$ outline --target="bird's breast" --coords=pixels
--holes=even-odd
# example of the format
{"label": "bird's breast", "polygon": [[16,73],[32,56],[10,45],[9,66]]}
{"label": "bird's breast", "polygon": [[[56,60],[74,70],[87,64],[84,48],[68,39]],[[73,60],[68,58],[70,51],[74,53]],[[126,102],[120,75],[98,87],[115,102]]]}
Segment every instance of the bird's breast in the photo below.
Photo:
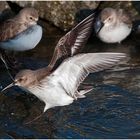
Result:
{"label": "bird's breast", "polygon": [[130,34],[131,30],[131,28],[129,28],[126,24],[122,24],[114,27],[108,28],[110,27],[104,27],[100,30],[99,34],[99,38],[103,41],[107,43],[115,43],[119,42],[119,43],[123,40]]}
{"label": "bird's breast", "polygon": [[71,104],[73,102],[73,98],[67,95],[64,90],[60,87],[55,85],[47,86],[46,84],[46,86],[42,84],[41,86],[37,87],[33,87],[30,89],[30,93],[31,92],[42,101],[47,104],[48,104],[53,107],[58,106],[62,106]]}

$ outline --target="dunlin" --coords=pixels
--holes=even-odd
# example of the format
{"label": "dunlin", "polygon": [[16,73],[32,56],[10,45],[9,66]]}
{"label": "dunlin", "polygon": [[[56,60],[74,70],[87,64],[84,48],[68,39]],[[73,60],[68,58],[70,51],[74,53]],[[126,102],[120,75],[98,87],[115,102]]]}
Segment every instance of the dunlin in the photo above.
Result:
{"label": "dunlin", "polygon": [[94,24],[94,28],[97,35],[103,42],[110,43],[119,43],[123,40],[131,33],[132,27],[132,21],[129,15],[122,9],[116,9],[110,8],[107,8],[103,9],[99,15],[99,17],[98,15]]}
{"label": "dunlin", "polygon": [[18,73],[15,77],[15,78],[14,82],[3,89],[3,91],[13,86],[18,86],[29,91],[31,93],[38,97],[39,99],[45,103],[44,112],[48,109],[57,106],[63,106],[71,104],[75,99],[80,98],[84,98],[86,93],[92,90],[92,88],[83,90],[78,90],[79,85],[81,84],[88,75],[90,73],[97,72],[102,70],[107,69],[114,65],[121,60],[127,56],[123,53],[89,53],[85,54],[78,54],[72,57],[68,58],[53,72],[48,75],[48,73],[45,68],[40,69],[36,70],[23,70]]}
{"label": "dunlin", "polygon": [[0,26],[0,47],[4,49],[18,51],[22,51],[29,50],[33,48],[37,45],[40,40],[42,36],[42,27],[38,25],[37,26],[38,16],[38,12],[33,8],[24,8],[14,17],[3,22]]}
{"label": "dunlin", "polygon": [[4,49],[5,50],[20,51],[24,51],[32,49],[38,44],[41,39],[42,35],[42,27],[38,25],[37,26],[38,16],[38,12],[33,8],[24,8],[14,17],[5,21],[0,24],[0,48]]}

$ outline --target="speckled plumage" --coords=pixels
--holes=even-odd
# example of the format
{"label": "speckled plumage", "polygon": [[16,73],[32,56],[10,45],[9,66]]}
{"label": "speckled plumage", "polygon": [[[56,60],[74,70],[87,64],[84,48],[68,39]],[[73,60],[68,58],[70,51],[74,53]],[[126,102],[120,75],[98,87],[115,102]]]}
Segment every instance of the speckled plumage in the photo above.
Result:
{"label": "speckled plumage", "polygon": [[33,8],[25,8],[21,10],[18,15],[17,15],[11,19],[9,19],[0,24],[0,41],[6,41],[10,39],[11,39],[16,36],[20,33],[24,31],[30,27],[30,26],[35,25],[38,19],[38,15],[37,11]]}
{"label": "speckled plumage", "polygon": [[32,49],[38,44],[42,37],[42,27],[38,25],[34,25],[30,27],[16,36],[11,39],[8,39],[10,40],[0,42],[0,47],[7,50],[16,51],[24,51]]}

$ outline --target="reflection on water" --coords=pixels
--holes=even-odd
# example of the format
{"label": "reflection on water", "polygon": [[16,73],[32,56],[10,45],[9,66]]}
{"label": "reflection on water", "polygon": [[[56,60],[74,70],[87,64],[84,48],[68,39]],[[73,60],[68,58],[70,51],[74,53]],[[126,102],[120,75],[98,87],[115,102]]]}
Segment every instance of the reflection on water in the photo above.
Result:
{"label": "reflection on water", "polygon": [[[60,107],[53,108],[48,110],[42,117],[35,122],[28,125],[24,124],[42,113],[44,104],[40,101],[34,96],[27,93],[25,93],[16,87],[9,90],[5,95],[1,93],[0,98],[0,138],[140,138],[140,78],[140,60],[139,56],[140,50],[139,41],[132,37],[133,38],[129,38],[121,44],[105,44],[96,39],[92,38],[87,45],[84,52],[105,52],[109,51],[114,52],[124,52],[128,54],[129,58],[129,63],[123,62],[118,66],[115,67],[111,70],[90,74],[86,80],[94,86],[94,90],[87,94],[87,97],[79,100],[68,106]],[[18,56],[23,64],[22,68],[27,68],[36,69],[47,65],[52,55],[53,50],[57,41],[63,33],[54,28],[48,28],[50,32],[45,32],[44,36],[41,42],[34,50],[27,52],[23,53],[19,53]],[[11,82],[4,68],[0,72],[0,88],[1,88]]]}

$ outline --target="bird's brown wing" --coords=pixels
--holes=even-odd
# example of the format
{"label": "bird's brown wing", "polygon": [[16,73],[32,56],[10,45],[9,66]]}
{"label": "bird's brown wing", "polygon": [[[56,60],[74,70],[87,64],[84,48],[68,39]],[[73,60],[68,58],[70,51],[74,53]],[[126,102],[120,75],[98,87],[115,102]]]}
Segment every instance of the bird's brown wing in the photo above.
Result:
{"label": "bird's brown wing", "polygon": [[15,21],[15,20],[10,19],[0,24],[0,41],[6,41],[14,37],[18,34],[25,30],[25,26],[22,24]]}
{"label": "bird's brown wing", "polygon": [[74,56],[72,55],[79,53],[82,49],[86,43],[92,31],[92,29],[94,18],[94,13],[92,14],[86,18],[77,25],[70,31],[67,34],[61,38],[56,46],[52,59],[49,65],[49,66],[53,68],[57,60],[62,57],[66,58],[70,56]]}
{"label": "bird's brown wing", "polygon": [[132,21],[130,16],[127,12],[122,9],[119,9],[118,11],[119,17],[122,22],[127,24],[129,27],[130,29],[132,26]]}

